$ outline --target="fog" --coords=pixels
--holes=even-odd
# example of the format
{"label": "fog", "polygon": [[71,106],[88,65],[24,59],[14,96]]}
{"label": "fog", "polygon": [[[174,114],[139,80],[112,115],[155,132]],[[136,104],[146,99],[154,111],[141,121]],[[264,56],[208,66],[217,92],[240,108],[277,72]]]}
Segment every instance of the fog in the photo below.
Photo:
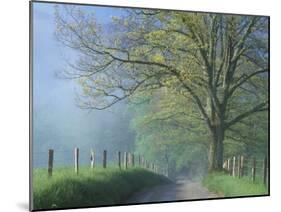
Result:
{"label": "fog", "polygon": [[[80,157],[81,163],[89,163],[90,148],[94,148],[97,155],[97,163],[101,158],[100,154],[107,149],[109,161],[116,155],[116,151],[132,151],[134,144],[134,133],[130,130],[129,125],[130,113],[125,102],[121,103],[110,109],[101,111],[90,110],[83,110],[77,107],[75,99],[79,88],[75,80],[69,80],[58,78],[55,74],[65,67],[65,51],[54,38],[54,32],[55,28],[54,21],[54,5],[42,4],[35,4],[34,9],[33,36],[33,138],[33,165],[36,167],[46,167],[48,154],[48,149],[54,149],[55,153],[54,162],[54,166],[66,165],[73,162],[73,151],[76,146],[80,149]],[[99,20],[105,23],[110,19],[110,15],[104,16]],[[96,14],[104,12],[102,9],[97,9]],[[106,10],[107,14],[112,11]],[[76,55],[69,55],[74,58]]]}
{"label": "fog", "polygon": [[54,149],[55,153],[55,165],[67,165],[73,162],[73,151],[76,146],[80,149],[81,161],[83,163],[89,163],[90,149],[93,148],[97,155],[96,159],[99,164],[102,151],[107,149],[109,161],[115,156],[117,151],[132,151],[134,146],[134,133],[129,126],[129,117],[126,104],[120,104],[110,110],[102,111],[88,111],[82,110],[77,107],[70,104],[65,105],[66,101],[62,104],[58,104],[54,102],[42,106],[34,110],[34,140],[33,144],[34,160],[34,166],[45,166],[47,163],[48,149]]}

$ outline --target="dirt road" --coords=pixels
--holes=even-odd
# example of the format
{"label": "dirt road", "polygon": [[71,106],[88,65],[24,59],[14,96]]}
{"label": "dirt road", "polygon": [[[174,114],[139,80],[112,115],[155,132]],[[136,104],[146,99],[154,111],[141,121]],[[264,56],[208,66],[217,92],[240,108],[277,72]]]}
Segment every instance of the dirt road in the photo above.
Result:
{"label": "dirt road", "polygon": [[183,200],[202,199],[220,197],[216,194],[211,192],[209,192],[207,188],[203,187],[199,181],[194,181],[186,179],[178,179],[176,183],[174,183],[166,185],[157,186],[150,189],[146,189],[132,196],[127,202],[128,203],[140,203],[155,202],[170,201]]}

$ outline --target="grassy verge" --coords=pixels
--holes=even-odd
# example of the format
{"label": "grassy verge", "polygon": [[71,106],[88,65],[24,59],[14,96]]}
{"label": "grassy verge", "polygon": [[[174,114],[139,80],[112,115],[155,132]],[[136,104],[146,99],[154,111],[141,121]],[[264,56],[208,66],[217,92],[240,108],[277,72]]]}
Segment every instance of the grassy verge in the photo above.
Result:
{"label": "grassy verge", "polygon": [[259,181],[255,182],[255,183],[250,180],[250,179],[246,177],[241,179],[230,176],[223,173],[212,173],[205,177],[203,181],[203,185],[205,186],[211,191],[222,194],[226,197],[244,196],[259,195],[264,195],[268,194],[268,191],[266,187]]}
{"label": "grassy verge", "polygon": [[59,168],[54,171],[52,178],[48,179],[47,173],[46,169],[35,169],[33,175],[33,188],[34,210],[76,207],[83,207],[119,204],[126,200],[130,195],[137,191],[146,187],[153,186],[159,184],[169,183],[170,181],[164,177],[140,168],[132,168],[125,171],[114,168],[109,168],[105,169],[99,168],[92,170],[88,168],[81,168],[78,177],[74,172],[72,168]]}

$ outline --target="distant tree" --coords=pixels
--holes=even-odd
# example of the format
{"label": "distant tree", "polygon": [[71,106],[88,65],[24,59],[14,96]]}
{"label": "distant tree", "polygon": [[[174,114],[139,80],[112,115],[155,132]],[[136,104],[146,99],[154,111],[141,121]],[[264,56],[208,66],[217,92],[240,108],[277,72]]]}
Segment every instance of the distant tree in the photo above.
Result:
{"label": "distant tree", "polygon": [[64,72],[66,77],[78,78],[83,90],[79,100],[81,108],[103,110],[140,92],[150,93],[163,87],[169,90],[176,91],[187,99],[190,105],[195,106],[204,120],[209,132],[209,171],[222,170],[224,141],[226,132],[238,123],[255,113],[268,110],[268,18],[264,17],[192,13],[173,11],[129,9],[124,10],[121,17],[114,17],[110,26],[105,26],[98,23],[95,16],[73,7],[66,6],[64,10],[57,9],[56,16],[56,36],[59,41],[75,51],[79,59],[74,63],[69,64],[70,68]]}

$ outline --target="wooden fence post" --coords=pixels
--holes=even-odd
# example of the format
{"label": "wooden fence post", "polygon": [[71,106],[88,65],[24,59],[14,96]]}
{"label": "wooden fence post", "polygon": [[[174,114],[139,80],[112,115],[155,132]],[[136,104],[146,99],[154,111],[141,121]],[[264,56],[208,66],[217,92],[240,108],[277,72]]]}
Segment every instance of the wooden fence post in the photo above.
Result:
{"label": "wooden fence post", "polygon": [[227,168],[229,174],[230,171],[230,158],[228,158],[227,163]]}
{"label": "wooden fence post", "polygon": [[223,162],[223,170],[226,171],[227,169],[227,161],[225,159]]}
{"label": "wooden fence post", "polygon": [[264,159],[263,170],[263,181],[264,185],[267,185],[267,180],[268,168],[267,155]]}
{"label": "wooden fence post", "polygon": [[91,158],[90,156],[91,164],[91,168],[93,169],[95,165],[95,156],[94,151],[95,150],[91,149]]}
{"label": "wooden fence post", "polygon": [[243,172],[243,176],[247,176],[248,174],[248,166],[249,168],[248,158],[246,157],[244,157],[243,162],[243,168],[244,166]]}
{"label": "wooden fence post", "polygon": [[256,176],[256,160],[254,156],[253,161],[252,174],[252,180],[254,183]]}
{"label": "wooden fence post", "polygon": [[229,158],[230,164],[229,171],[229,175],[232,176],[233,165],[233,161],[232,158]]}
{"label": "wooden fence post", "polygon": [[75,166],[75,172],[78,176],[79,172],[79,148],[75,148],[74,152]]}
{"label": "wooden fence post", "polygon": [[127,152],[126,155],[127,165],[127,169],[130,165],[130,152]]}
{"label": "wooden fence post", "polygon": [[243,177],[244,175],[244,156],[241,156],[241,157],[240,161],[241,160],[240,165],[241,169],[240,167],[240,177]]}
{"label": "wooden fence post", "polygon": [[122,152],[118,151],[118,164],[120,170],[121,168],[121,153]]}
{"label": "wooden fence post", "polygon": [[241,168],[240,170],[241,166],[241,156],[238,156],[237,161],[238,159],[237,164],[237,174],[238,178],[240,178],[240,174]]}
{"label": "wooden fence post", "polygon": [[236,158],[237,157],[233,156],[232,170],[232,176],[236,177],[235,176],[235,172],[236,164]]}
{"label": "wooden fence post", "polygon": [[134,167],[134,162],[135,158],[134,160],[134,154],[132,152],[131,157],[131,166]]}
{"label": "wooden fence post", "polygon": [[127,169],[128,163],[128,159],[127,152],[124,152],[124,168]]}
{"label": "wooden fence post", "polygon": [[52,175],[53,169],[53,165],[54,151],[53,149],[49,149],[48,154],[48,176],[51,177]]}
{"label": "wooden fence post", "polygon": [[141,156],[139,154],[138,161],[140,167],[141,165]]}
{"label": "wooden fence post", "polygon": [[105,149],[103,152],[103,168],[106,168],[107,162],[107,152]]}

